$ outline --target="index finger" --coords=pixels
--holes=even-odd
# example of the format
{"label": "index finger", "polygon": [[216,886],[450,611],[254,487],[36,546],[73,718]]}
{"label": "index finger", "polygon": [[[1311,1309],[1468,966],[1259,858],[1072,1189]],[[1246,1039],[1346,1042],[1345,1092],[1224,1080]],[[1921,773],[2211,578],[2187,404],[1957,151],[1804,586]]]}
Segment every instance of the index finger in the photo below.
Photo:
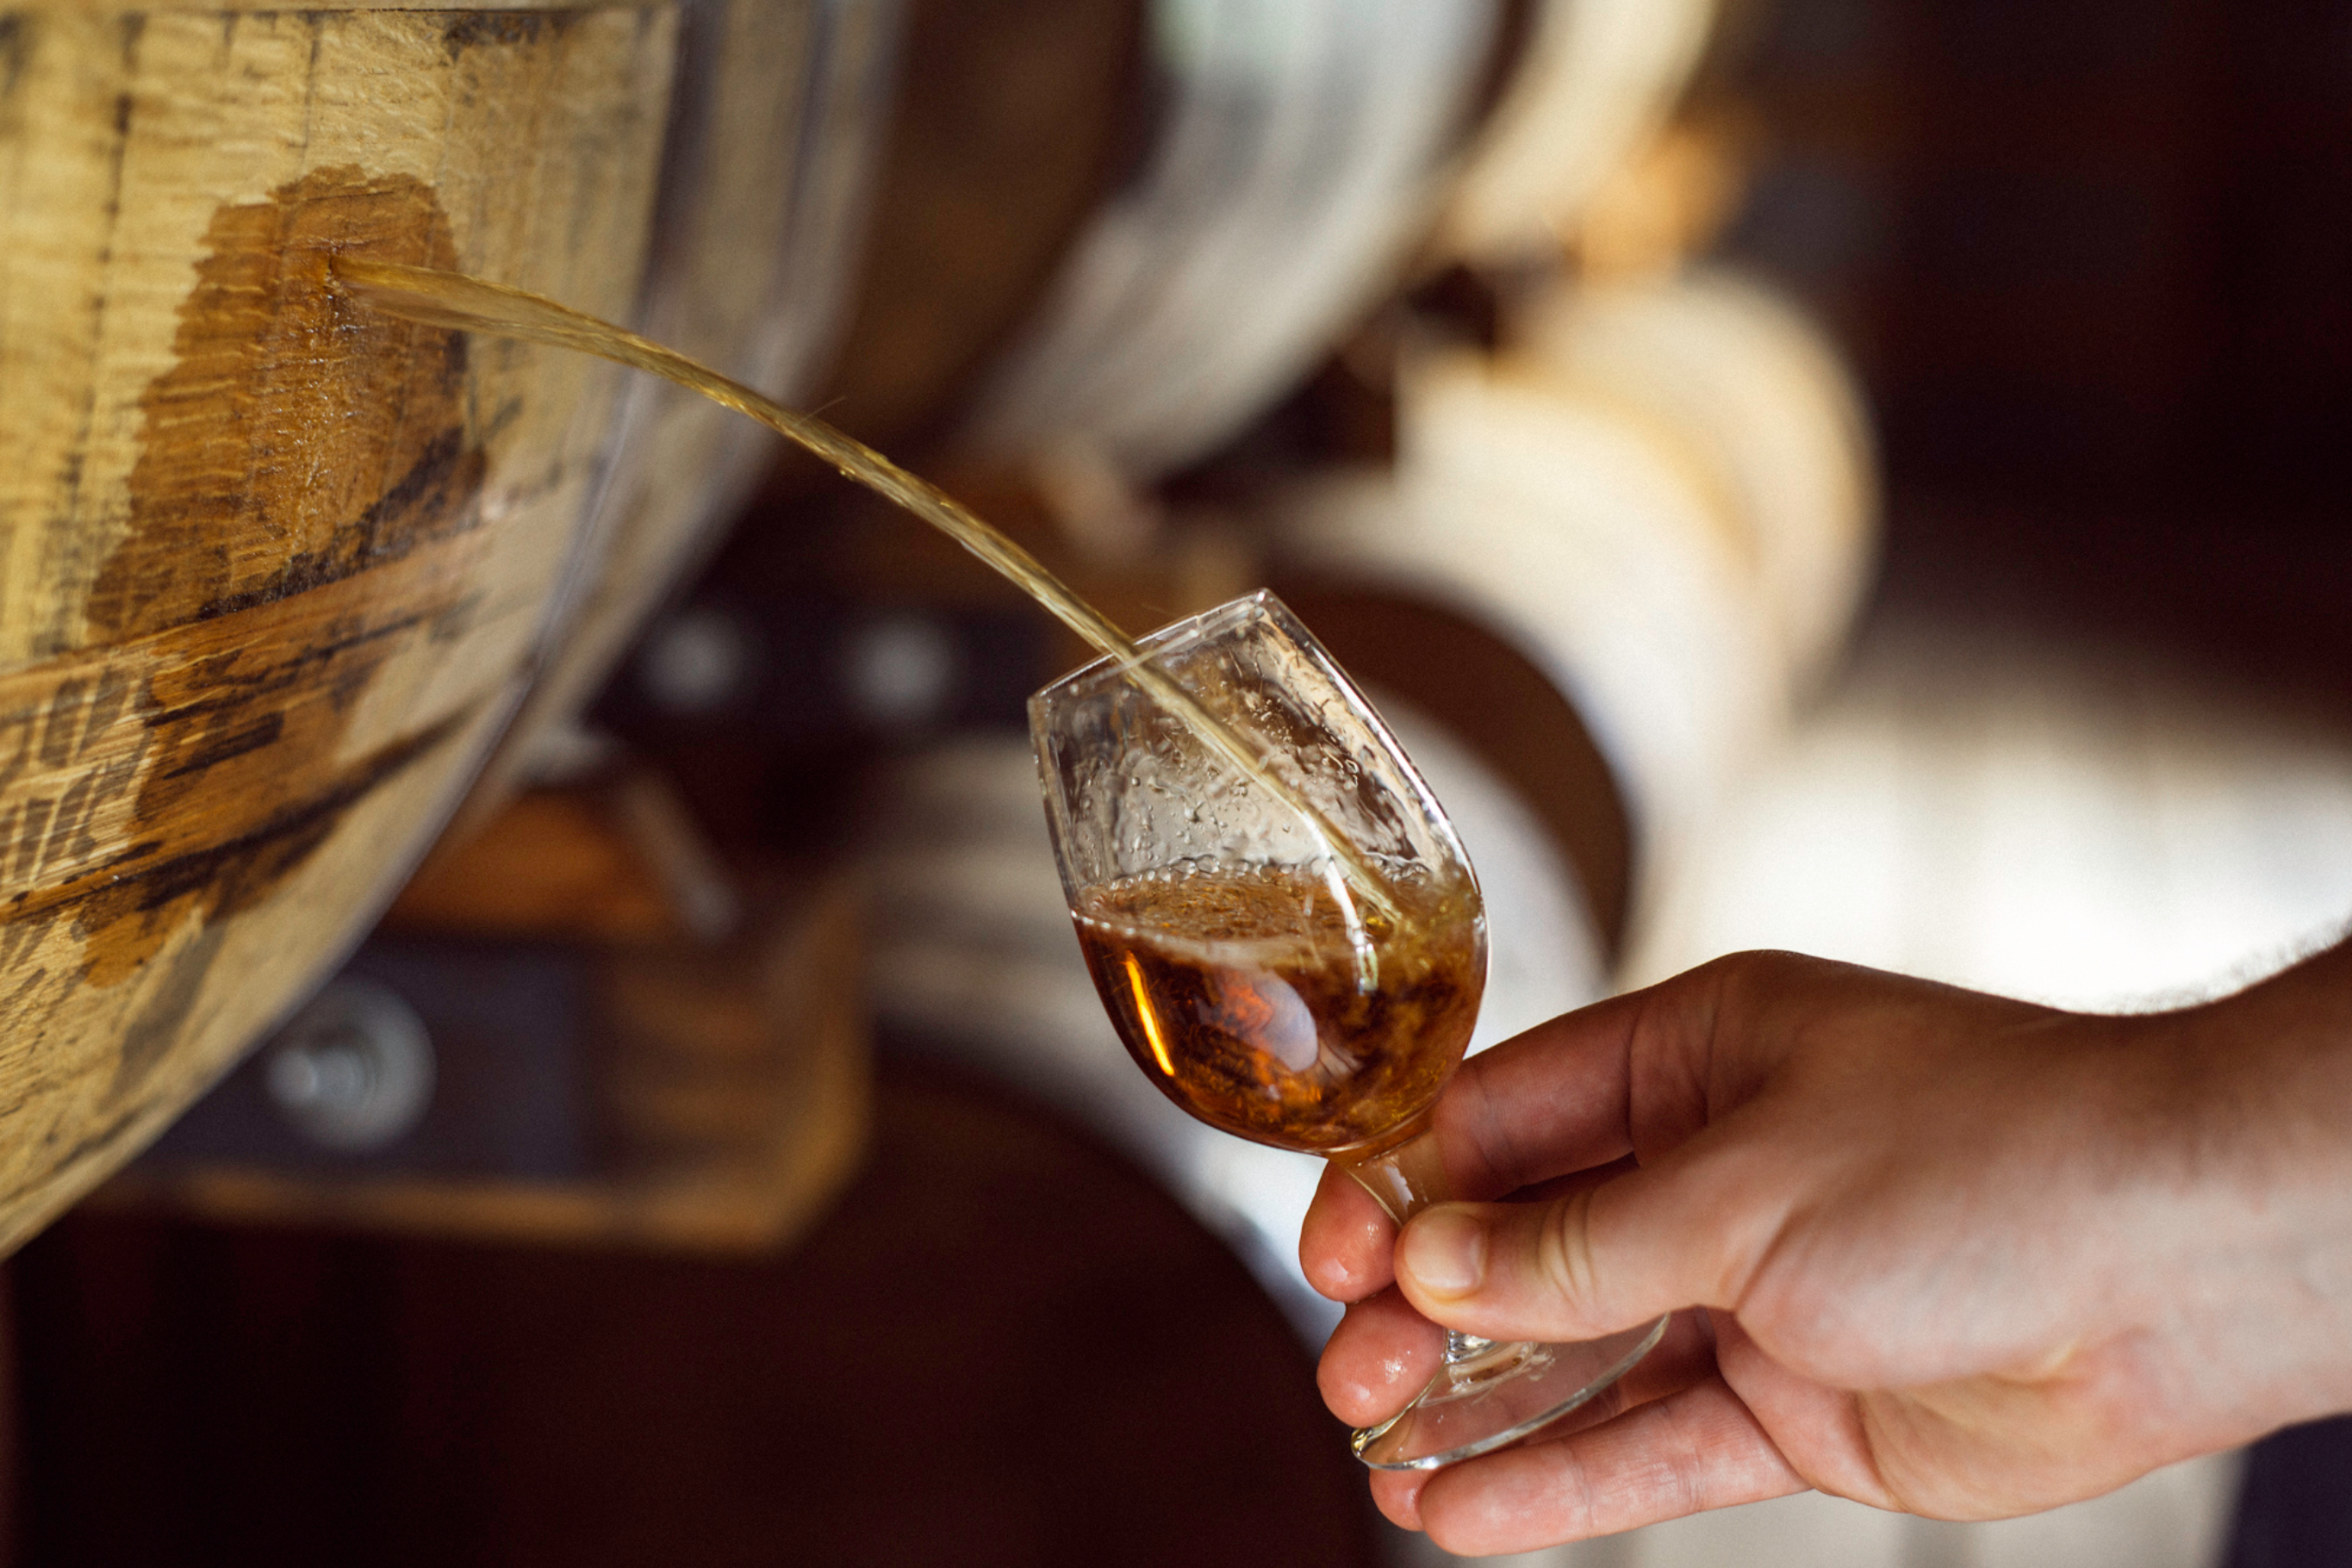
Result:
{"label": "index finger", "polygon": [[1752,1096],[1769,1075],[1791,1036],[1788,1013],[1816,1008],[1855,988],[1884,989],[1888,976],[1788,952],[1729,954],[1644,988],[1561,1016],[1465,1062],[1436,1107],[1435,1123],[1456,1195],[1475,1201],[1498,1198],[1521,1188],[1637,1153],[1646,1162],[1687,1141],[1733,1105]]}
{"label": "index finger", "polygon": [[1441,1098],[1433,1119],[1454,1194],[1471,1200],[1492,1200],[1537,1183],[1620,1159],[1633,1150],[1632,1104],[1633,1047],[1661,988],[1655,987],[1607,1000],[1550,1020],[1465,1061]]}
{"label": "index finger", "polygon": [[1307,1281],[1319,1294],[1337,1301],[1352,1304],[1385,1289],[1393,1279],[1394,1224],[1367,1190],[1335,1163],[1326,1162],[1316,1194],[1301,1225],[1299,1261]]}

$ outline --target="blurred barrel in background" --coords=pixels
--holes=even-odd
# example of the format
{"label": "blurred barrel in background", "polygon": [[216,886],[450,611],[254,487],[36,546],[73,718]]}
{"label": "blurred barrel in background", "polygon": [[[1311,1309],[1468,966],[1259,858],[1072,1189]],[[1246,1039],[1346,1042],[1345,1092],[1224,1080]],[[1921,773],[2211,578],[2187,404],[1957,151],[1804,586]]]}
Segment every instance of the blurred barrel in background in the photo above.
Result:
{"label": "blurred barrel in background", "polygon": [[1502,353],[1446,350],[1408,365],[1400,388],[1395,472],[1336,474],[1309,481],[1276,508],[1286,574],[1320,584],[1408,595],[1486,626],[1533,658],[1570,700],[1608,761],[1643,852],[1630,875],[1638,881],[1787,724],[1797,698],[1840,645],[1857,606],[1875,531],[1874,465],[1858,388],[1822,332],[1766,288],[1728,271],[1709,268],[1632,283],[1555,288],[1539,298]]}
{"label": "blurred barrel in background", "polygon": [[1435,254],[1491,268],[1545,264],[1579,232],[1596,197],[1662,127],[1706,49],[1718,11],[1716,0],[1546,0],[1537,7],[1524,59],[1480,137],[1471,160],[1453,185],[1430,243]]}
{"label": "blurred barrel in background", "polygon": [[1052,5],[1020,0],[957,6],[917,2],[907,13],[904,78],[856,314],[829,390],[845,426],[897,450],[947,441],[1008,462],[1083,447],[1133,483],[1158,479],[1202,458],[1297,385],[1409,267],[1465,154],[1525,58],[1536,12],[1592,7],[1498,0],[1434,9],[1376,0],[1096,0]]}
{"label": "blurred barrel in background", "polygon": [[1155,479],[1202,456],[1302,378],[1337,336],[1385,290],[1424,226],[1480,107],[1476,92],[1500,42],[1503,7],[1494,0],[1437,7],[1381,0],[1190,0],[1153,6],[1139,90],[1150,95],[1149,138],[1131,168],[1076,236],[1039,304],[976,389],[968,437],[987,450],[1019,455],[1079,446],[1133,479]]}

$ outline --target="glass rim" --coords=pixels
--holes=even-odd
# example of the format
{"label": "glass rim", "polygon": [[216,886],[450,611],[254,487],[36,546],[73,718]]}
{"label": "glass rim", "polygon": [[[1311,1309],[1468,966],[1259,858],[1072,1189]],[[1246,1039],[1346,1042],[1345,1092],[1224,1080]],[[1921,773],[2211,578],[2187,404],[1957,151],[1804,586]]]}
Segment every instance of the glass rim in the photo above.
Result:
{"label": "glass rim", "polygon": [[[1260,588],[1196,614],[1171,621],[1134,639],[1136,648],[1146,656],[1139,663],[1162,665],[1170,655],[1183,652],[1250,620],[1261,618],[1285,626],[1285,630],[1302,635],[1301,642],[1336,672],[1337,665],[1299,619],[1270,589]],[[1034,718],[1041,705],[1060,697],[1089,689],[1107,680],[1124,679],[1124,665],[1116,656],[1103,654],[1038,689],[1027,700]],[[1353,692],[1354,681],[1342,678],[1341,685]]]}
{"label": "glass rim", "polygon": [[[1194,615],[1174,620],[1134,640],[1145,664],[1163,665],[1169,656],[1187,651],[1251,622],[1265,622],[1293,640],[1338,690],[1370,738],[1396,769],[1404,792],[1475,889],[1477,875],[1448,814],[1375,704],[1293,609],[1270,589],[1262,587]],[[1055,728],[1049,715],[1056,704],[1090,696],[1112,682],[1125,682],[1127,666],[1112,656],[1102,655],[1031,694],[1026,709],[1042,775],[1049,773],[1047,737]],[[1058,846],[1067,827],[1062,794],[1046,783],[1046,815]]]}

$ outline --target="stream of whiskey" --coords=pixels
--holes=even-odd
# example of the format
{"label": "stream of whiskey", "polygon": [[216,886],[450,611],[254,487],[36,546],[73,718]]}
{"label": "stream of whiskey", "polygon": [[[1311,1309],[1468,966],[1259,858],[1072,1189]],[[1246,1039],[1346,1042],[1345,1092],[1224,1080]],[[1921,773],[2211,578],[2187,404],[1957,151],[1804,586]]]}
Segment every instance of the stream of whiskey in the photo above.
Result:
{"label": "stream of whiskey", "polygon": [[[329,262],[334,283],[353,300],[411,321],[576,350],[665,377],[771,427],[861,483],[932,525],[1012,582],[1096,649],[1207,745],[1310,826],[1329,851],[1348,885],[1387,921],[1394,921],[1402,912],[1385,882],[1314,805],[1273,770],[1258,750],[1157,668],[1127,635],[1013,541],[937,488],[817,417],[790,409],[673,350],[533,293],[454,272],[338,256]],[[1348,900],[1341,900],[1365,986],[1377,983],[1372,944]]]}

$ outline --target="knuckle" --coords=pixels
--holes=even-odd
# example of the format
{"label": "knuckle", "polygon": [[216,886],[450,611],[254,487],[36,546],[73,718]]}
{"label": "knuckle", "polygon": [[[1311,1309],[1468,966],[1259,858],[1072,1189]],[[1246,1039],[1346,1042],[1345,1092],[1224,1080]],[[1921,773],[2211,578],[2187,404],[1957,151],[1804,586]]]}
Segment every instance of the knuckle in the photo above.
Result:
{"label": "knuckle", "polygon": [[1591,1192],[1582,1192],[1564,1198],[1549,1206],[1537,1232],[1536,1277],[1546,1291],[1579,1309],[1589,1309],[1597,1301],[1597,1282],[1593,1264],[1591,1237]]}
{"label": "knuckle", "polygon": [[1759,949],[1735,952],[1717,958],[1706,966],[1713,980],[1717,995],[1734,1011],[1764,996],[1771,995],[1818,972],[1818,961],[1785,950]]}

